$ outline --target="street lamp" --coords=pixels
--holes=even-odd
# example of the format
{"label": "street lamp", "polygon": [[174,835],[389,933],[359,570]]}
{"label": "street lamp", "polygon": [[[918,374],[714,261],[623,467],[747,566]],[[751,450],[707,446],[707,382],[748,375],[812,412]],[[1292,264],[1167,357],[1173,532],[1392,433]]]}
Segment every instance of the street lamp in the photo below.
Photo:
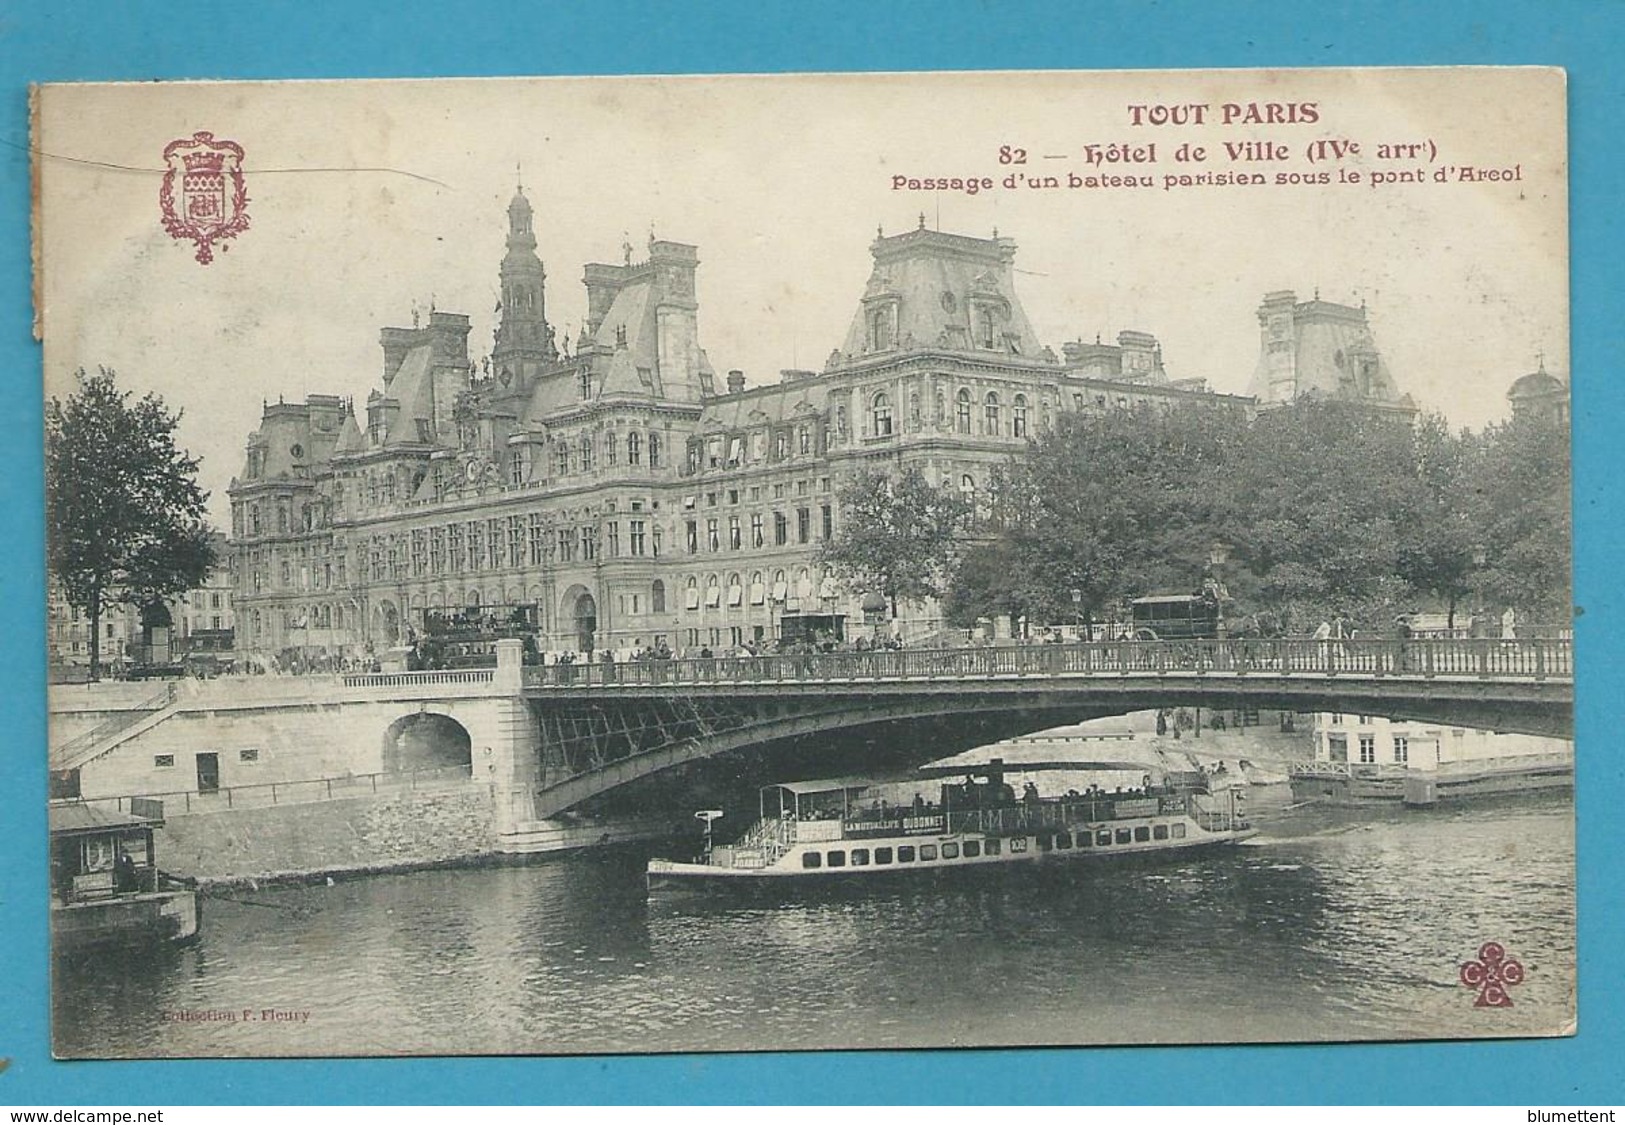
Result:
{"label": "street lamp", "polygon": [[1082,619],[1081,608],[1083,595],[1081,589],[1074,588],[1069,592],[1074,607],[1075,631],[1080,639],[1091,640],[1093,638],[1084,636],[1082,625]]}
{"label": "street lamp", "polygon": [[1482,571],[1486,564],[1488,556],[1485,546],[1481,544],[1474,544],[1472,551],[1473,574],[1472,579],[1472,595],[1474,603],[1469,624],[1469,635],[1474,635],[1474,625],[1483,608]]}
{"label": "street lamp", "polygon": [[1226,542],[1216,540],[1210,546],[1208,557],[1208,572],[1207,579],[1204,583],[1204,593],[1211,593],[1215,604],[1216,616],[1215,631],[1221,639],[1227,636],[1223,607],[1227,592],[1219,576],[1219,570],[1227,561],[1230,548]]}

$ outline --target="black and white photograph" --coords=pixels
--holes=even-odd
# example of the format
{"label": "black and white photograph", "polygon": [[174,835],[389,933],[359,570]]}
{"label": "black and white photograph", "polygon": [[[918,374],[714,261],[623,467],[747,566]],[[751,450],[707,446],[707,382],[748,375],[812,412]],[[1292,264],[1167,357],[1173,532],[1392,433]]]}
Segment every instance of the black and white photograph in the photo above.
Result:
{"label": "black and white photograph", "polygon": [[521,1055],[1487,1039],[1574,1035],[1577,1021],[1566,77],[1554,68],[1456,68],[848,74],[41,85],[34,94],[36,292],[44,346],[52,1044],[61,1059]]}

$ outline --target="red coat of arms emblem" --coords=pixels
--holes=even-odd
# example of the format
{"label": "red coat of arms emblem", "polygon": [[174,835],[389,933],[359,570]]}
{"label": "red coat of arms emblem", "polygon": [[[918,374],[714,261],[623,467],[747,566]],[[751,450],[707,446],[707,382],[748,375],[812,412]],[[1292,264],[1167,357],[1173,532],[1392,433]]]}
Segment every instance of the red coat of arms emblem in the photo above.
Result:
{"label": "red coat of arms emblem", "polygon": [[172,141],[163,152],[166,169],[159,195],[164,228],[176,240],[191,240],[197,245],[196,261],[207,266],[213,259],[213,245],[234,237],[250,225],[246,208],[249,201],[242,170],[243,148],[232,141],[216,140],[211,132],[199,131],[190,138]]}

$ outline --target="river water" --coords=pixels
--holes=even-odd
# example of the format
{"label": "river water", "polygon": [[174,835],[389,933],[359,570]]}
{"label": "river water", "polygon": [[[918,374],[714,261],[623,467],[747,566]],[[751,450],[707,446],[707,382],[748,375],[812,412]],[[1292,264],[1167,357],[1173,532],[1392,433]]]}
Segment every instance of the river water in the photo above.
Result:
{"label": "river water", "polygon": [[[1261,835],[1238,848],[1180,860],[1083,862],[1041,870],[1006,869],[943,881],[896,882],[766,898],[645,895],[642,851],[622,850],[515,866],[432,871],[233,892],[206,900],[202,942],[188,949],[56,966],[56,1053],[72,1057],[480,1054],[1435,1038],[1552,1034],[1571,1024],[1575,1000],[1573,815],[1568,795],[1542,795],[1437,811],[1292,809],[1273,787],[1252,802]],[[1527,969],[1508,1009],[1477,1007],[1458,970],[1488,940],[1500,941]]]}

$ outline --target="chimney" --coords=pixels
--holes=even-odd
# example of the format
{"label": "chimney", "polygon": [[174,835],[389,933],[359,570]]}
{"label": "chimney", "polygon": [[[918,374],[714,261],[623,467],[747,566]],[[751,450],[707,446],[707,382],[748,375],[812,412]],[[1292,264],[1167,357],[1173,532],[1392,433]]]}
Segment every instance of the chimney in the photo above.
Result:
{"label": "chimney", "polygon": [[735,394],[742,393],[745,387],[745,377],[742,370],[734,369],[727,372],[727,389],[729,394]]}
{"label": "chimney", "polygon": [[393,327],[384,327],[380,335],[380,341],[384,354],[383,383],[387,389],[401,366],[408,351],[419,341],[419,330]]}

